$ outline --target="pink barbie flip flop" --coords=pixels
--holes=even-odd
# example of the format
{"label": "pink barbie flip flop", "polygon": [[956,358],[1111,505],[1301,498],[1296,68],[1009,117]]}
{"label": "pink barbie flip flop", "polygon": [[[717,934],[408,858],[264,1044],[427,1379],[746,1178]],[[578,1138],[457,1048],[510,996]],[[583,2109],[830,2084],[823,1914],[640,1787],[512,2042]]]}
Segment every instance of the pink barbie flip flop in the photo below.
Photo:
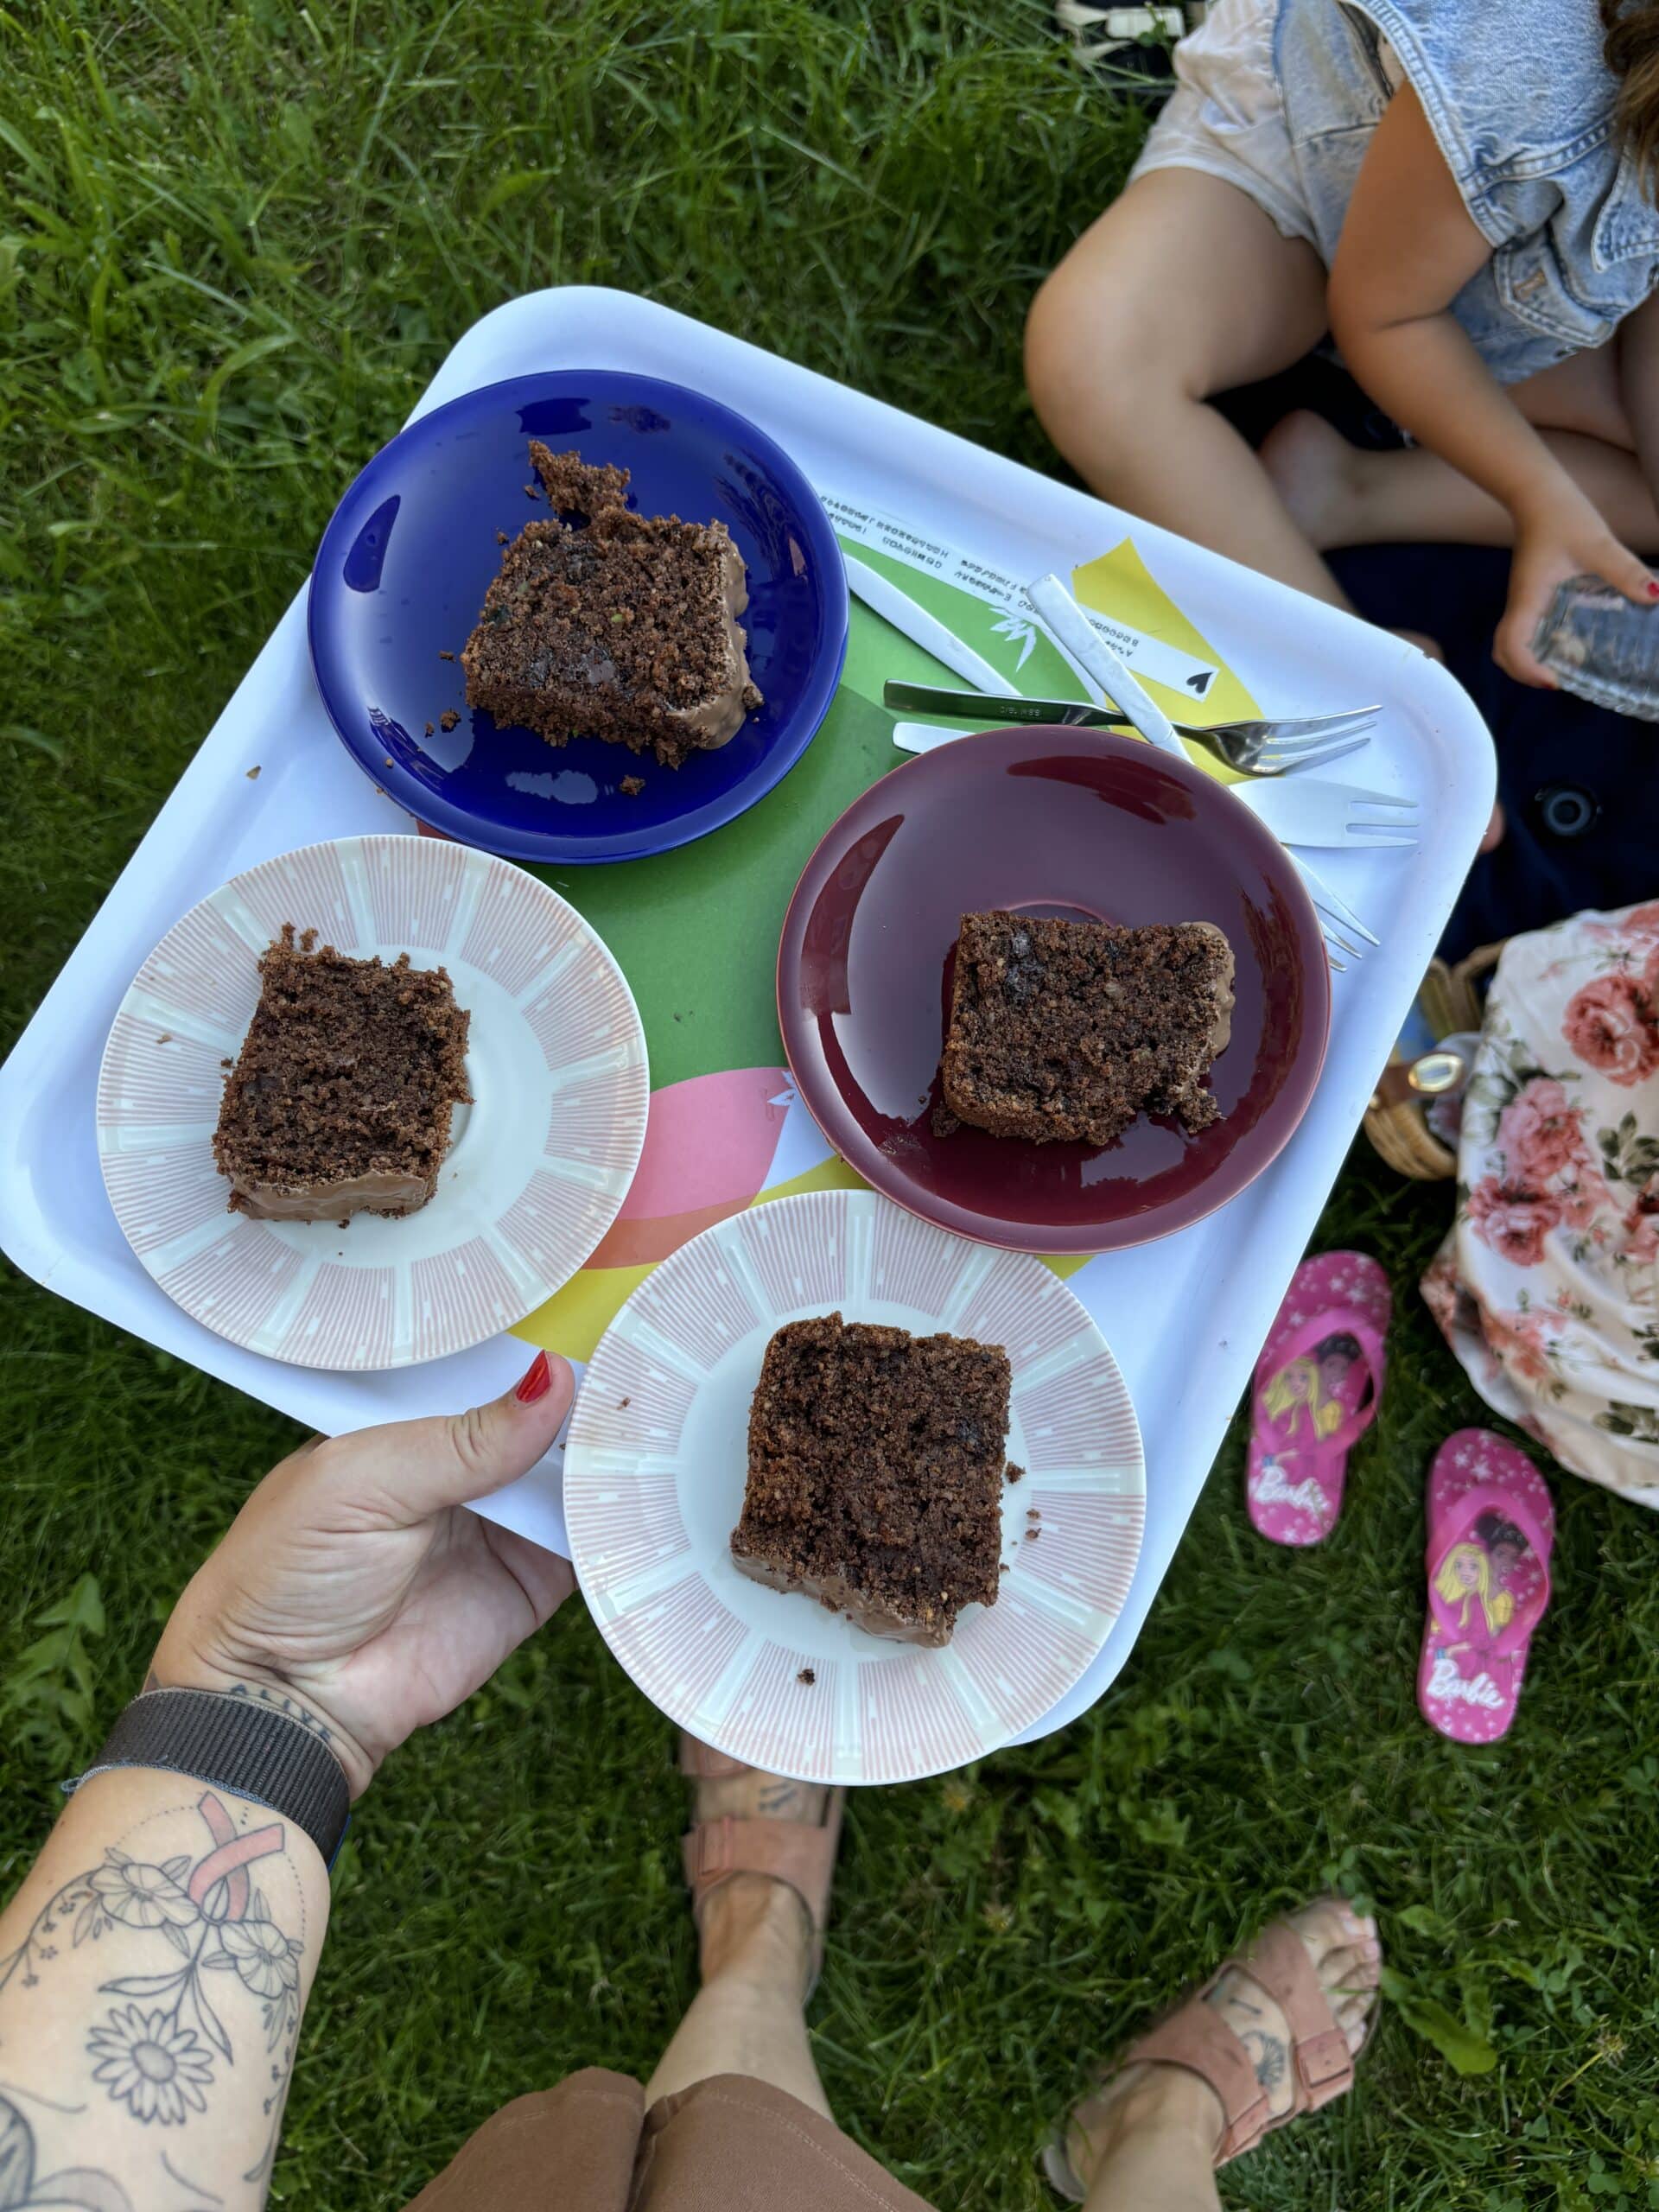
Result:
{"label": "pink barbie flip flop", "polygon": [[1518,1448],[1489,1431],[1470,1428],[1455,1433],[1440,1447],[1431,1468],[1427,1497],[1428,1608],[1418,1679],[1419,1708],[1438,1732],[1458,1743],[1485,1744],[1504,1736],[1513,1720],[1527,1665],[1530,1637],[1548,1604],[1555,1516],[1549,1491],[1534,1465]]}
{"label": "pink barbie flip flop", "polygon": [[1258,1361],[1253,1390],[1253,1428],[1247,1467],[1247,1502],[1251,1522],[1268,1540],[1296,1548],[1317,1544],[1330,1534],[1340,1512],[1349,1450],[1376,1416],[1385,1372],[1385,1337],[1393,1309],[1390,1287],[1381,1265],[1363,1253],[1336,1252],[1305,1261],[1297,1270]]}

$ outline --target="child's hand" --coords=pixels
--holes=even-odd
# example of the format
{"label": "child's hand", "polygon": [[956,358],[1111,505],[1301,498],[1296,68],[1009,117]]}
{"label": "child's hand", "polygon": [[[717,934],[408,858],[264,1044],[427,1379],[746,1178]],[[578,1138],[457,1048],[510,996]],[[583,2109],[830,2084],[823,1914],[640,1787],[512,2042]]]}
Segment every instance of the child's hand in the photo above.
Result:
{"label": "child's hand", "polygon": [[1592,574],[1642,606],[1659,599],[1659,584],[1643,561],[1627,550],[1611,532],[1593,503],[1569,482],[1562,481],[1535,505],[1516,509],[1516,537],[1507,607],[1494,639],[1494,658],[1516,680],[1541,688],[1559,689],[1554,677],[1535,658],[1531,644],[1560,585],[1575,575]]}

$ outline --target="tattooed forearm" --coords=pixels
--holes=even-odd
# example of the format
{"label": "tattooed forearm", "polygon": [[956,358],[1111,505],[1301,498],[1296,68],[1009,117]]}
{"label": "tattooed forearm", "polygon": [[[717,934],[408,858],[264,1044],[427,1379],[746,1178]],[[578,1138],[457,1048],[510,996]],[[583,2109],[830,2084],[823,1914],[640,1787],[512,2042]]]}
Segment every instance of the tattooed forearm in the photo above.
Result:
{"label": "tattooed forearm", "polygon": [[35,2131],[18,2104],[5,2091],[0,2091],[0,2212],[30,2212],[30,2208],[81,2208],[81,2212],[135,2212],[130,2196],[111,2174],[99,2169],[79,2167],[47,2173],[39,2170]]}
{"label": "tattooed forearm", "polygon": [[0,1960],[0,1992],[19,1976],[24,1989],[36,1988],[63,1947],[100,1942],[118,1928],[143,1939],[148,1953],[170,1948],[175,1959],[159,1971],[118,1974],[98,1984],[99,1997],[117,1999],[88,2027],[86,2046],[95,2082],[143,2125],[178,2126],[207,2109],[218,2072],[236,2063],[231,2020],[239,2042],[247,2031],[235,2012],[256,2017],[277,2086],[263,2102],[268,2113],[278,2100],[298,2031],[300,1938],[279,1925],[251,1871],[285,1849],[281,1823],[239,1831],[218,1797],[208,1790],[197,1802],[202,1847],[153,1863],[110,1845],[100,1865],[70,1879],[51,1897],[10,1956]]}

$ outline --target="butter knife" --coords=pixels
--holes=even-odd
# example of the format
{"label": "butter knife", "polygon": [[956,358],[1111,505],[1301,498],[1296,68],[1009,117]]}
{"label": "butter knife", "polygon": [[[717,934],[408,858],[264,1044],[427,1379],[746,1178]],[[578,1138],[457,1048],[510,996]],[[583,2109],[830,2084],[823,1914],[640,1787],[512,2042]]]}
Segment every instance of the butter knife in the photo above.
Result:
{"label": "butter knife", "polygon": [[893,582],[854,556],[842,554],[849,589],[907,638],[978,690],[997,691],[1003,688],[1004,679],[992,666]]}

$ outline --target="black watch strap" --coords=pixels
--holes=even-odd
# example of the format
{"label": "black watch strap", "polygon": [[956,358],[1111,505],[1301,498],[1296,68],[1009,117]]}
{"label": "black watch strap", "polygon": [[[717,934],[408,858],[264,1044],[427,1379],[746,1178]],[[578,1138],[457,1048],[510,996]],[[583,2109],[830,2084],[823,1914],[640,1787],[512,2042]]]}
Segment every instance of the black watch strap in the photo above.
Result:
{"label": "black watch strap", "polygon": [[94,1763],[65,1789],[71,1791],[96,1775],[114,1768],[148,1768],[172,1771],[251,1800],[281,1815],[307,1834],[331,1866],[350,1821],[350,1789],[344,1770],[329,1745],[321,1723],[276,1693],[260,1688],[223,1692],[190,1688],[147,1689],[125,1708]]}

